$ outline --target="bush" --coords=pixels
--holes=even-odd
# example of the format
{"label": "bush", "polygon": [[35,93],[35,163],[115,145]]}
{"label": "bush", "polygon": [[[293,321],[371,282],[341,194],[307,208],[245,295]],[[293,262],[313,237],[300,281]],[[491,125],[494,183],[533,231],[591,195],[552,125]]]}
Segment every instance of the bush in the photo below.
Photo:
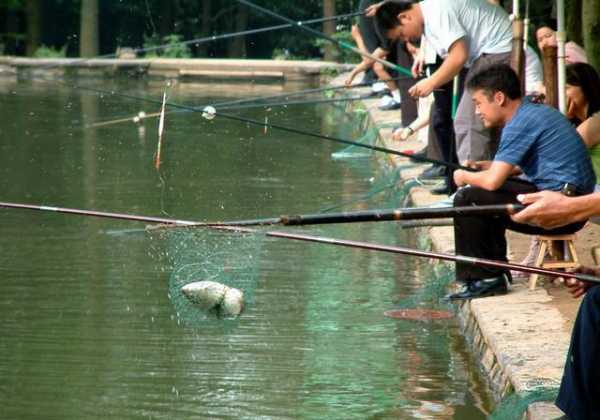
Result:
{"label": "bush", "polygon": [[164,46],[164,48],[153,50],[145,53],[146,58],[154,58],[158,57],[167,58],[189,58],[192,56],[190,48],[187,44],[182,44],[182,35],[171,34],[162,38],[162,43],[160,43],[161,39],[156,35],[149,36],[144,36],[144,48],[151,48],[160,46]]}
{"label": "bush", "polygon": [[32,57],[39,58],[65,58],[66,56],[67,45],[64,45],[62,48],[58,49],[51,47],[46,46],[42,44],[35,52]]}
{"label": "bush", "polygon": [[[346,48],[342,48],[339,46],[334,46],[334,58],[336,62],[345,63],[357,63],[361,61],[361,56],[358,54]],[[338,41],[348,45],[355,46],[350,30],[346,27],[342,25],[339,25],[336,33],[331,36]],[[314,44],[320,49],[323,55],[325,46],[333,44],[329,41],[324,39],[317,39]]]}

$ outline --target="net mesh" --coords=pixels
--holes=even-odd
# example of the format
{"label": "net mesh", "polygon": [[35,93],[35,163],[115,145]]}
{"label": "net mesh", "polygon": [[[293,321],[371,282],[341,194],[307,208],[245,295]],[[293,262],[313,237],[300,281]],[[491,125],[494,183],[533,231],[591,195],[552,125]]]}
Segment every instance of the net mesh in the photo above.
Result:
{"label": "net mesh", "polygon": [[521,419],[524,415],[530,405],[537,402],[553,402],[557,396],[558,390],[555,388],[541,388],[520,394],[514,393],[505,398],[494,410],[488,418],[491,420],[508,420]]}
{"label": "net mesh", "polygon": [[230,323],[235,322],[233,318],[219,319],[215,311],[203,311],[183,295],[181,288],[190,283],[202,281],[211,281],[220,283],[232,288],[238,289],[244,293],[244,300],[246,309],[254,302],[254,293],[257,286],[261,251],[264,235],[258,230],[253,233],[245,233],[203,228],[167,228],[151,231],[151,235],[165,244],[167,248],[165,254],[171,271],[169,279],[169,297],[174,307],[178,319],[187,325],[195,326],[213,320]]}

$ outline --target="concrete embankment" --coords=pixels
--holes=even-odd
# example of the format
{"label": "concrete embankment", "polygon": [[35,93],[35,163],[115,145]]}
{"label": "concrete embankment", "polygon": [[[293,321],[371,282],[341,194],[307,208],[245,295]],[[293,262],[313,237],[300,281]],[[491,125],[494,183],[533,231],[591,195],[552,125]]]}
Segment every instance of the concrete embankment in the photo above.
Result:
{"label": "concrete embankment", "polygon": [[[473,352],[481,362],[481,367],[488,379],[495,396],[499,400],[514,392],[523,395],[531,391],[550,388],[558,389],[568,348],[572,326],[580,301],[572,298],[561,284],[556,285],[547,280],[538,282],[538,286],[534,291],[530,291],[526,280],[515,281],[508,295],[475,300],[460,305],[458,311],[465,336]],[[591,246],[600,245],[600,226],[588,225],[577,237],[575,245],[581,264],[593,265],[590,253]],[[453,227],[422,228],[422,233],[430,236],[433,249],[440,252],[454,253]],[[357,105],[366,107],[373,125],[389,127],[400,123],[399,111],[378,111],[377,106],[378,99],[368,99]],[[378,140],[383,147],[398,150],[420,150],[424,145],[414,135],[407,142],[396,142],[391,139],[392,128],[379,129]],[[518,262],[527,254],[531,237],[510,232],[508,236],[511,261]],[[415,206],[427,206],[446,197],[432,194],[428,190],[433,186],[417,185],[410,190],[410,202]],[[408,159],[395,156],[386,156],[393,166],[407,168],[401,170],[401,183],[416,178],[428,165],[411,165]],[[551,402],[534,404],[528,408],[527,418],[536,420],[556,418],[563,414]],[[339,78],[333,83],[339,83],[344,79]]]}
{"label": "concrete embankment", "polygon": [[119,59],[86,59],[66,58],[48,59],[9,57],[0,57],[0,76],[28,77],[41,75],[57,77],[68,76],[114,76],[119,74],[145,76],[161,78],[176,78],[196,80],[211,80],[271,83],[302,82],[319,83],[323,77],[347,69],[347,65],[330,62],[310,61],[219,59]]}

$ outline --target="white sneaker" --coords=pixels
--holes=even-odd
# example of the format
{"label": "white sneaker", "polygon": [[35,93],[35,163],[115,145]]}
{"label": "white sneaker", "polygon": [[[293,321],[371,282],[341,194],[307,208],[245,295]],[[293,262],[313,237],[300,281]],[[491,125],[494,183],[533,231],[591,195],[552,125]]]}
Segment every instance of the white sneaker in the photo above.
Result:
{"label": "white sneaker", "polygon": [[386,95],[381,98],[381,99],[377,107],[381,110],[391,110],[400,109],[401,105],[400,102],[396,101],[392,96]]}
{"label": "white sneaker", "polygon": [[377,94],[382,92],[387,89],[387,85],[383,82],[374,82],[371,87],[373,92]]}

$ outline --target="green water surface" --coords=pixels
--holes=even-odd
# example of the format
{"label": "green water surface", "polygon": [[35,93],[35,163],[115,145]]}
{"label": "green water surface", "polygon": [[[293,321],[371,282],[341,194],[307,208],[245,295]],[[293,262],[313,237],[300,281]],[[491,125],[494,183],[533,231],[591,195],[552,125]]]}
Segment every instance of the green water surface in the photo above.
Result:
{"label": "green water surface", "polygon": [[[8,419],[192,419],[258,418],[263,419],[393,419],[427,418],[482,419],[492,406],[490,396],[454,320],[433,322],[397,321],[382,315],[419,292],[434,278],[430,263],[407,257],[275,239],[261,239],[251,301],[241,319],[225,328],[220,322],[184,322],[170,298],[169,283],[177,262],[171,253],[173,243],[144,232],[142,223],[3,209],[0,213],[0,417]],[[385,176],[376,160],[332,161],[330,154],[344,147],[327,142],[217,118],[209,123],[196,114],[168,115],[160,173],[152,166],[157,143],[156,120],[147,120],[144,133],[131,123],[86,130],[85,124],[159,109],[157,105],[83,91],[57,83],[0,81],[0,200],[198,220],[228,220],[311,212],[359,197]],[[269,112],[269,121],[328,134],[359,137],[359,118],[330,105],[283,108]],[[388,222],[299,229],[313,234],[396,245],[413,244],[415,234]],[[236,86],[180,84],[171,90],[171,101],[197,105],[241,94]],[[160,99],[164,84],[139,81],[87,80],[86,85]],[[384,193],[371,200],[347,205],[344,210],[370,208],[394,202]],[[232,112],[264,121],[265,110],[250,109]],[[224,244],[228,260],[235,261],[238,250],[234,242]],[[280,88],[255,86],[249,94],[260,96]],[[204,263],[203,246],[197,245],[198,263]]]}

